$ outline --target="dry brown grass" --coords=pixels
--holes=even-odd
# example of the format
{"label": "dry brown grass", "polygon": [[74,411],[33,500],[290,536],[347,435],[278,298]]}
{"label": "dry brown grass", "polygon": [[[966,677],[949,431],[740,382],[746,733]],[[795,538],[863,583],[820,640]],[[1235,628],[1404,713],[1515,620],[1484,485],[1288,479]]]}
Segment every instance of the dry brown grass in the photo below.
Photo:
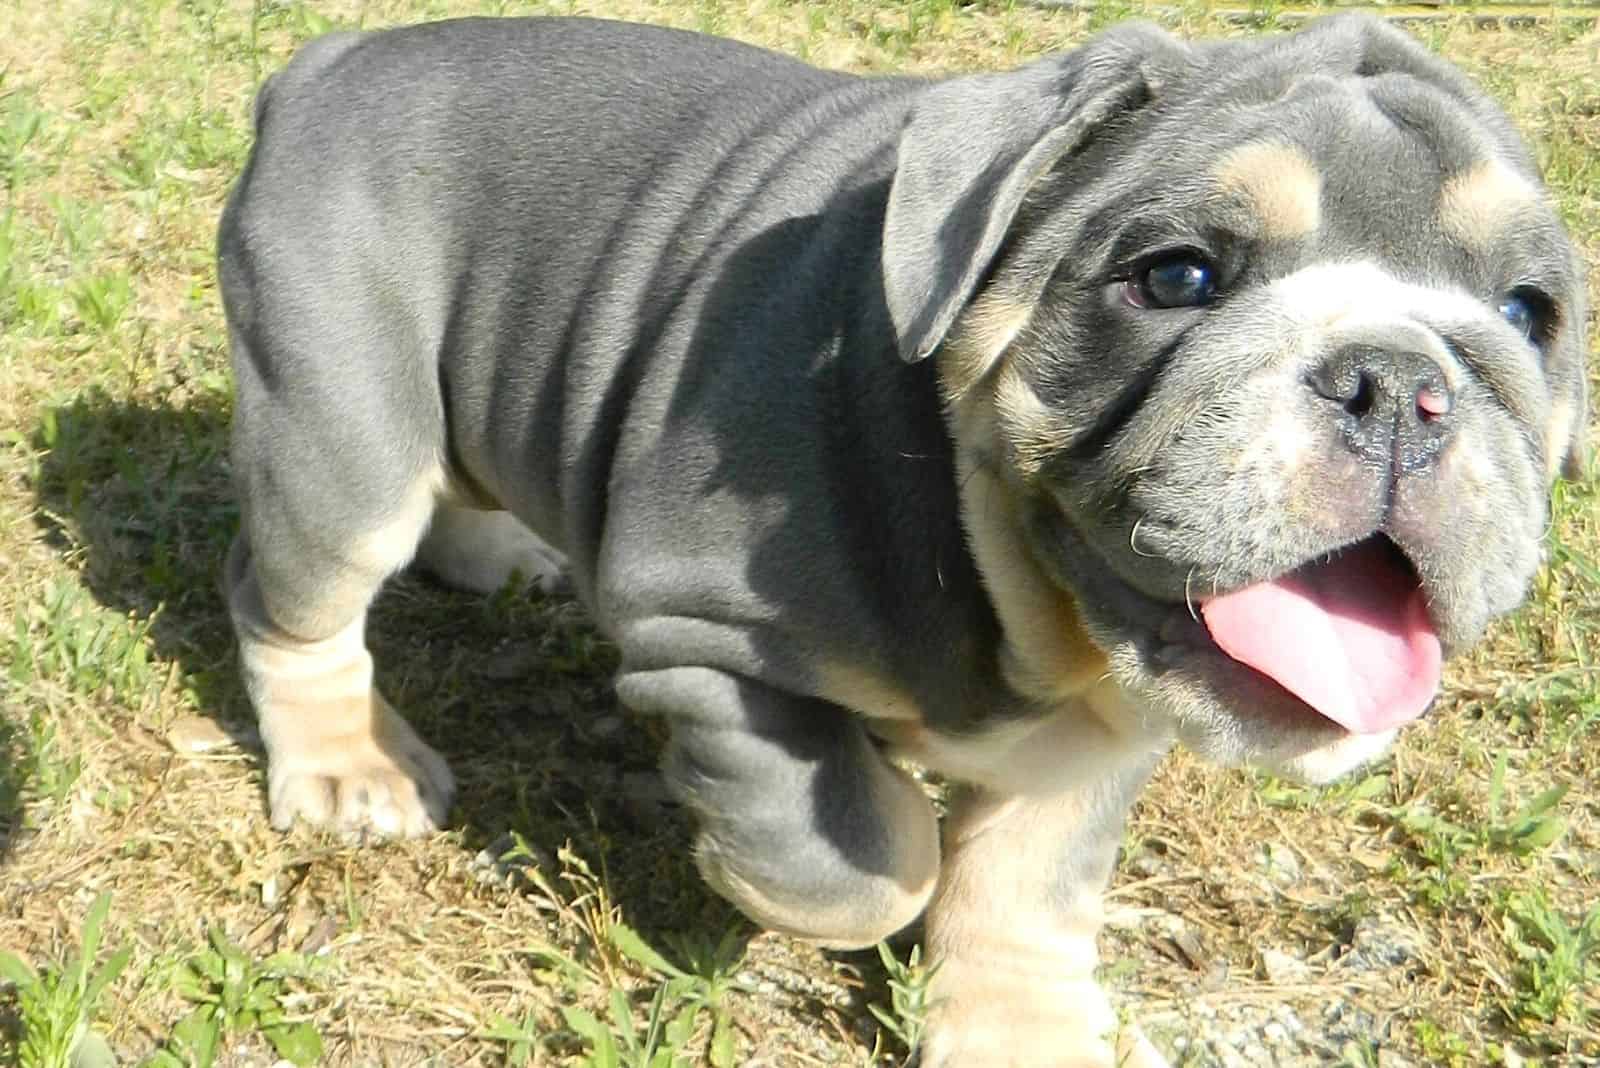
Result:
{"label": "dry brown grass", "polygon": [[[1108,17],[996,5],[597,0],[578,6],[426,0],[297,4],[154,0],[2,0],[0,21],[0,180],[7,180],[0,267],[0,666],[0,945],[38,963],[61,959],[96,893],[115,891],[109,941],[136,948],[99,1021],[128,1060],[161,1047],[187,1009],[174,978],[216,926],[258,958],[285,949],[319,956],[322,974],[297,985],[288,1007],[321,1030],[328,1064],[497,1064],[507,1047],[478,1037],[494,1015],[532,1016],[543,1033],[561,1030],[561,1005],[600,1007],[612,985],[645,995],[657,984],[607,938],[618,915],[647,932],[697,931],[711,938],[740,921],[701,887],[685,857],[686,824],[645,790],[660,737],[619,710],[605,680],[612,654],[570,604],[502,598],[488,604],[405,578],[383,595],[372,620],[382,686],[448,754],[463,783],[458,828],[429,840],[359,849],[265,828],[260,769],[213,579],[232,526],[223,443],[228,407],[224,344],[209,255],[215,216],[245,151],[252,85],[327,19],[373,26],[470,11],[572,10],[713,30],[864,72],[1003,67],[1075,41]],[[1516,918],[1539,893],[1572,925],[1600,900],[1600,811],[1595,724],[1600,718],[1600,520],[1593,481],[1562,488],[1551,567],[1529,606],[1451,673],[1439,710],[1363,781],[1316,792],[1171,757],[1137,809],[1113,901],[1122,914],[1106,941],[1108,979],[1168,1043],[1258,1006],[1291,1003],[1314,1032],[1328,1003],[1366,1011],[1375,1047],[1327,1048],[1350,1063],[1499,1064],[1505,1050],[1569,1065],[1600,1058],[1600,1003],[1588,987],[1541,1011],[1538,942]],[[1600,253],[1600,37],[1575,22],[1491,29],[1446,20],[1419,31],[1482,76],[1538,140],[1567,215],[1590,254]],[[742,1064],[866,1063],[876,1030],[864,1005],[888,1000],[875,958],[829,955],[750,931],[744,993],[733,1000]],[[1554,783],[1570,788],[1555,810],[1567,827],[1552,844],[1517,847],[1515,811]],[[511,830],[535,845],[537,878],[492,878],[474,857]],[[1352,950],[1372,935],[1413,945],[1397,963],[1352,967]],[[223,1064],[270,1062],[265,1041],[249,1033],[226,1047]],[[1185,29],[1250,30],[1182,6],[1165,16]],[[558,1036],[541,1046],[539,1064],[575,1057],[578,1044]],[[121,311],[95,312],[95,285],[115,296],[119,278],[130,294]],[[188,752],[219,722],[237,741]],[[11,151],[32,113],[42,121],[29,143]],[[1224,1063],[1192,1046],[1186,1064]],[[1304,961],[1285,976],[1277,953]]]}

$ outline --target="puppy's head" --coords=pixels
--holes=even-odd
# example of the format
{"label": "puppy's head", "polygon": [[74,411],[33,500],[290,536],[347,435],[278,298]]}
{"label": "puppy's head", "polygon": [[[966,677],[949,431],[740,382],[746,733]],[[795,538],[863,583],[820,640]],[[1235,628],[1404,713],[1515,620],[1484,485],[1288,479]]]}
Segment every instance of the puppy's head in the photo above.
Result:
{"label": "puppy's head", "polygon": [[947,82],[927,94],[904,132],[884,237],[885,288],[905,359],[934,355],[962,468],[965,524],[1008,635],[1016,678],[1046,698],[1108,671],[1198,750],[1226,762],[1255,761],[1318,779],[1339,773],[1376,753],[1435,696],[1441,659],[1477,640],[1492,617],[1517,606],[1539,561],[1551,478],[1576,467],[1584,414],[1582,271],[1526,151],[1506,118],[1460,75],[1392,27],[1344,16],[1277,39],[1184,45],[1149,27],[1126,27],[1019,72]]}

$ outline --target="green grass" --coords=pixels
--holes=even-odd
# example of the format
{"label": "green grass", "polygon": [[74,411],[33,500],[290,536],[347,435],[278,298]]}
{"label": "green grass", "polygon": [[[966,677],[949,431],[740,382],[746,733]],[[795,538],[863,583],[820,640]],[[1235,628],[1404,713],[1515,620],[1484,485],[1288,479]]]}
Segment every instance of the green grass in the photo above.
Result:
{"label": "green grass", "polygon": [[[608,684],[616,653],[570,603],[536,597],[471,598],[402,578],[375,605],[370,628],[383,688],[450,757],[462,783],[458,826],[433,840],[359,849],[265,828],[260,767],[215,580],[237,515],[228,490],[229,378],[211,257],[216,214],[248,150],[253,88],[313,34],[467,13],[577,12],[656,21],[734,35],[824,64],[877,73],[1012,66],[1122,17],[1152,14],[1144,2],[1106,3],[1085,14],[950,0],[553,0],[61,0],[0,0],[0,902],[0,944],[17,959],[0,994],[0,1064],[55,1064],[74,1034],[96,1035],[126,1063],[236,1063],[309,1053],[313,1033],[327,1064],[897,1064],[919,1039],[929,970],[911,943],[878,954],[826,955],[750,929],[698,882],[683,815],[630,797],[624,783],[654,767],[661,729],[617,709]],[[1591,475],[1556,488],[1548,558],[1527,606],[1451,672],[1442,706],[1382,764],[1350,782],[1313,790],[1173,757],[1136,810],[1114,905],[1135,910],[1105,938],[1106,981],[1171,1049],[1202,1009],[1290,1002],[1314,1031],[1328,1002],[1365,1003],[1395,1014],[1387,1035],[1328,1053],[1328,1063],[1501,1064],[1505,1050],[1554,1066],[1600,1055],[1595,999],[1600,865],[1600,486]],[[1571,20],[1483,27],[1442,13],[1415,31],[1482,79],[1530,134],[1561,210],[1591,259],[1600,259],[1600,67],[1589,32]],[[1374,922],[1406,932],[1422,961],[1351,978],[1338,961]],[[1253,32],[1305,6],[1245,4],[1224,20],[1191,2],[1153,11],[1179,31]],[[1183,915],[1222,982],[1167,954],[1150,916]],[[1260,976],[1263,948],[1305,959],[1308,978],[1289,990]],[[238,743],[176,753],[167,740],[213,720]],[[100,961],[108,926],[127,954]]]}
{"label": "green grass", "polygon": [[279,953],[259,962],[231,942],[224,933],[214,927],[208,934],[208,945],[187,960],[173,987],[179,996],[196,1006],[174,1025],[169,1041],[146,1062],[149,1068],[212,1068],[226,1042],[259,1032],[281,1059],[297,1066],[318,1063],[323,1051],[322,1038],[313,1023],[295,1017],[287,1005],[289,981],[310,979],[326,968],[323,961],[297,953]]}
{"label": "green grass", "polygon": [[122,947],[97,966],[100,944],[112,897],[104,892],[92,904],[83,922],[80,948],[60,965],[46,964],[38,971],[12,954],[0,951],[0,975],[12,983],[20,1010],[21,1033],[16,1044],[16,1059],[21,1068],[82,1068],[110,1064],[108,1043],[95,1027],[98,1002],[108,986],[116,980],[131,958],[131,947]]}

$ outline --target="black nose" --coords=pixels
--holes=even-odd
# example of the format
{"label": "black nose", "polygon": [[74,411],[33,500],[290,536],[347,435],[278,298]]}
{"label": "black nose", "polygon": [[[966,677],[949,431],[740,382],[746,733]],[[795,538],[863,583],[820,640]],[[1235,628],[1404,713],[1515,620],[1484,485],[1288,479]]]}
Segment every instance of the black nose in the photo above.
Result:
{"label": "black nose", "polygon": [[1309,375],[1309,384],[1318,396],[1338,406],[1330,408],[1348,448],[1364,460],[1384,465],[1403,475],[1423,470],[1434,462],[1453,429],[1455,401],[1438,363],[1422,353],[1389,350],[1367,345],[1349,345],[1335,352]]}

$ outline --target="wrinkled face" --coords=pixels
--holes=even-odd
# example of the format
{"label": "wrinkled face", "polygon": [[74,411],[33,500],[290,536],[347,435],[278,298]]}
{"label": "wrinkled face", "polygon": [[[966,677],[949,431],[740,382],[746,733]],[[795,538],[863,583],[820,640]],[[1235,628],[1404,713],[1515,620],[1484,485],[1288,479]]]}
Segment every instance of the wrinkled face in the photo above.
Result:
{"label": "wrinkled face", "polygon": [[1066,160],[1036,185],[1013,228],[1005,254],[940,368],[961,449],[1008,488],[1033,562],[1069,595],[1117,681],[1175,724],[1187,744],[1223,761],[1259,761],[1316,778],[1338,773],[1383,749],[1398,726],[1422,713],[1436,691],[1440,659],[1476,641],[1491,618],[1518,605],[1539,562],[1549,487],[1583,420],[1581,278],[1568,242],[1508,125],[1487,105],[1407,75],[1277,74],[1252,81],[1237,49],[1226,53],[1231,77],[1206,68]]}

